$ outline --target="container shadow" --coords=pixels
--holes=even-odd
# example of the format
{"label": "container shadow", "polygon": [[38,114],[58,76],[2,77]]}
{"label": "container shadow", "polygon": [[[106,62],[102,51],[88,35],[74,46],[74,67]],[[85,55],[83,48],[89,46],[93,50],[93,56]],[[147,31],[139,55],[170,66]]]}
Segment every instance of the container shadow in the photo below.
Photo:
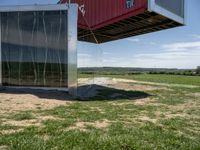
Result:
{"label": "container shadow", "polygon": [[13,96],[16,94],[22,94],[33,95],[39,98],[41,98],[41,100],[46,99],[51,100],[70,101],[105,101],[124,100],[134,100],[146,98],[152,95],[142,91],[130,91],[112,88],[104,86],[93,84],[95,85],[87,85],[79,86],[77,90],[78,92],[77,97],[75,98],[72,96],[67,93],[69,92],[54,90],[44,90],[38,89],[20,88],[4,87],[0,88],[0,95],[1,93],[8,94],[13,94]]}
{"label": "container shadow", "polygon": [[80,86],[78,89],[78,100],[83,101],[108,101],[125,100],[134,100],[143,99],[151,96],[153,96],[145,92],[141,91],[136,91],[128,90],[113,88],[110,87],[93,84],[94,85],[88,85]]}

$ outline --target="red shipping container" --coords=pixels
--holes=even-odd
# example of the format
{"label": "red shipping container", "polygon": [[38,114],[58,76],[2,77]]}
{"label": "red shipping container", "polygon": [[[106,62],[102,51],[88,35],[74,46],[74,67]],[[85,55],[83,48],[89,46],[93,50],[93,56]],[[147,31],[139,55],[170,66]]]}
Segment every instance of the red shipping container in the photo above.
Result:
{"label": "red shipping container", "polygon": [[[79,19],[78,23],[80,27],[84,28],[88,28],[88,25],[86,24],[86,20],[90,26],[93,29],[91,30],[97,29],[102,27],[113,23],[121,20],[144,12],[147,8],[147,0],[135,0],[135,6],[133,7],[127,8],[126,5],[125,0],[72,0],[71,2],[80,4],[79,5],[79,8],[84,10],[85,11],[84,18],[83,18],[81,13],[79,13]],[[69,0],[64,0],[61,2],[66,2]]]}
{"label": "red shipping container", "polygon": [[[169,1],[163,0],[71,0],[70,2],[79,4],[79,17],[78,22],[79,32],[78,38],[82,41],[102,43],[105,42],[124,38],[137,35],[148,33],[161,30],[179,26],[183,24],[179,17],[183,17],[178,13],[184,13],[184,0],[167,0]],[[70,0],[61,0],[60,3],[66,3]],[[150,8],[154,9],[150,12]]]}

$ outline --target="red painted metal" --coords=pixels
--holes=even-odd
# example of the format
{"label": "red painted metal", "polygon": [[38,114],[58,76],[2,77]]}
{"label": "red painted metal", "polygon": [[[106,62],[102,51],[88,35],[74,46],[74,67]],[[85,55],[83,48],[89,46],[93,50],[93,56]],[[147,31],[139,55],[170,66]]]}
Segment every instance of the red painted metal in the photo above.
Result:
{"label": "red painted metal", "polygon": [[[137,15],[146,11],[147,10],[148,2],[147,0],[135,0],[134,2],[134,6],[130,8],[127,8],[126,4],[127,0],[71,0],[72,3],[76,3],[80,5],[78,6],[84,6],[85,13],[84,18],[79,10],[79,18],[78,22],[79,28],[88,29],[88,23],[92,30],[95,30],[100,28],[114,23],[127,18]],[[61,0],[60,3],[64,3],[68,2],[68,0]]]}

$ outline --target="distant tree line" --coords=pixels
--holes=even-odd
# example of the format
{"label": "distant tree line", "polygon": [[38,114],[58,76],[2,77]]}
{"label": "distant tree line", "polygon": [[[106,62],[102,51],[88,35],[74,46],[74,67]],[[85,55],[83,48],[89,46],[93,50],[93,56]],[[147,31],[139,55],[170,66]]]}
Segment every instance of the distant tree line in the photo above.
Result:
{"label": "distant tree line", "polygon": [[168,71],[157,71],[159,70],[155,71],[151,71],[147,73],[151,74],[161,74],[176,75],[180,75],[195,76],[200,76],[200,66],[198,66],[196,70],[188,70],[174,71],[166,72]]}
{"label": "distant tree line", "polygon": [[84,74],[91,75],[95,74],[102,75],[130,75],[147,74],[159,74],[174,75],[178,75],[195,76],[200,76],[200,66],[199,66],[195,69],[162,69],[152,69],[154,68],[147,70],[149,69],[141,68],[108,68],[89,68],[79,69],[79,74]]}
{"label": "distant tree line", "polygon": [[194,76],[198,75],[195,71],[191,70],[186,70],[184,71],[171,72],[159,71],[152,71],[148,73],[151,74],[161,74],[174,75],[181,75]]}

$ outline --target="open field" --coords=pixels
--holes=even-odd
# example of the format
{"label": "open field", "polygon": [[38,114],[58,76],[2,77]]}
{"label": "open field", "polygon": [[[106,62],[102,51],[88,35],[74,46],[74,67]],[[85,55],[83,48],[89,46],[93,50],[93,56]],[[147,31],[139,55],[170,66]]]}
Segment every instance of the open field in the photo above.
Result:
{"label": "open field", "polygon": [[[194,76],[172,75],[156,74],[158,75],[150,74],[138,74],[133,75],[100,75],[104,77],[119,78],[130,79],[132,80],[143,81],[159,83],[172,84],[180,84],[191,85],[195,85],[200,86],[200,76]],[[100,76],[97,74],[98,75],[79,74],[80,78],[90,78],[94,76]]]}
{"label": "open field", "polygon": [[[105,76],[108,78],[99,78],[99,82],[106,81],[100,86],[94,85],[97,91],[96,96],[89,98],[74,100],[64,92],[45,93],[28,91],[19,93],[10,89],[5,89],[0,92],[0,149],[25,149],[34,150],[45,149],[94,150],[123,150],[146,149],[200,149],[200,77],[160,75],[147,75]],[[88,83],[95,83],[89,82],[88,75],[82,75],[80,81]]]}

